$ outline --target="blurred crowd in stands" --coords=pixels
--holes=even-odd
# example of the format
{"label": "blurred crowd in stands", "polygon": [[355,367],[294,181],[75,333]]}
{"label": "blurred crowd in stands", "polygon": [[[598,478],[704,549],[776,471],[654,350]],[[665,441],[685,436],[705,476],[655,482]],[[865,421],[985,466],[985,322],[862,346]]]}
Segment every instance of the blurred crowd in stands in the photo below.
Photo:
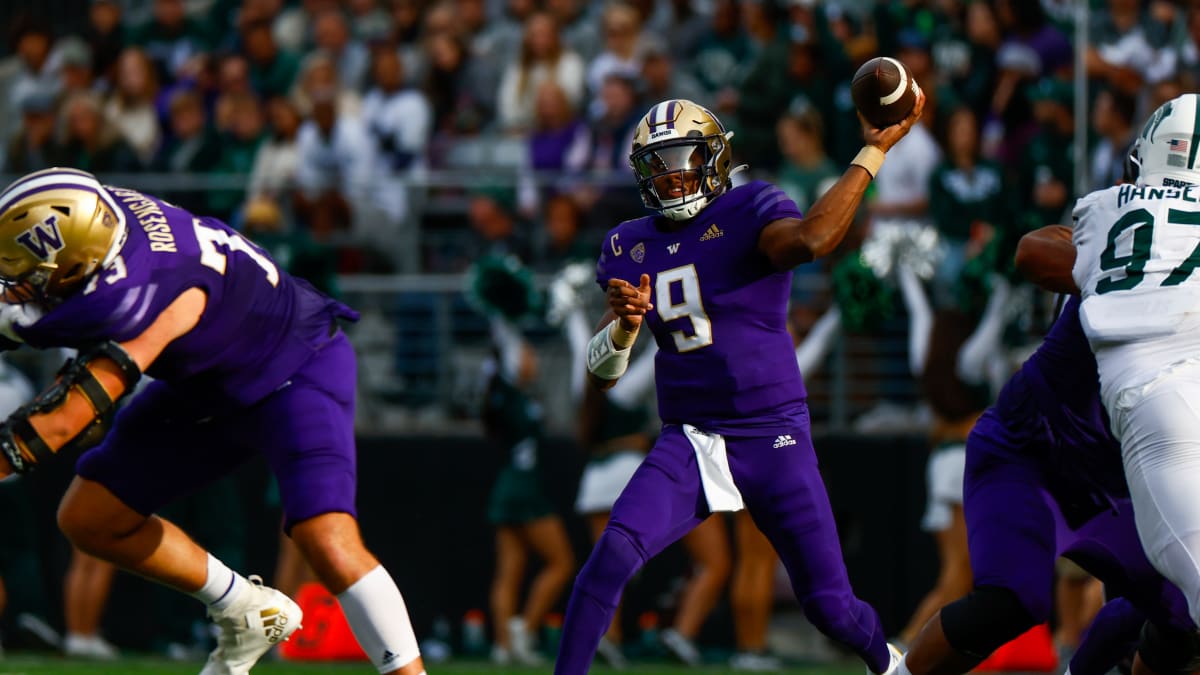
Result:
{"label": "blurred crowd in stands", "polygon": [[[809,206],[858,148],[860,137],[848,82],[857,65],[878,53],[906,61],[930,97],[924,127],[890,163],[896,176],[879,181],[869,207],[872,218],[912,217],[931,220],[949,239],[976,240],[1028,222],[1056,222],[1074,197],[1071,3],[1052,0],[911,0],[873,3],[868,0],[689,0],[614,2],[553,0],[91,0],[85,30],[66,35],[30,4],[8,22],[8,55],[0,64],[0,131],[5,175],[65,164],[107,175],[138,173],[237,177],[226,181],[176,181],[160,191],[183,206],[224,218],[253,232],[284,233],[301,243],[310,274],[401,271],[458,272],[484,251],[513,251],[540,270],[556,270],[564,260],[593,257],[600,234],[618,220],[644,212],[626,171],[632,128],[650,104],[671,97],[693,99],[711,108],[737,136],[733,149],[752,175],[778,181],[803,208]],[[1141,111],[1196,85],[1200,69],[1200,10],[1167,0],[1094,0],[1086,65],[1092,85],[1089,103],[1093,185],[1111,183]]]}

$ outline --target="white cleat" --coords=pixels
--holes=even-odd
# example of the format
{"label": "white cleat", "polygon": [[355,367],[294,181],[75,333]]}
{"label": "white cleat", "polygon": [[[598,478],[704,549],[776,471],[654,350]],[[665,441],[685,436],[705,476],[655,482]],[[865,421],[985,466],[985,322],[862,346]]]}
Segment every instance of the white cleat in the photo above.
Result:
{"label": "white cleat", "polygon": [[250,585],[232,606],[218,613],[210,611],[209,615],[220,630],[217,639],[218,646],[210,654],[200,675],[247,675],[258,660],[277,643],[285,640],[300,627],[303,614],[299,606],[290,598],[276,589],[264,586],[259,576],[249,576]]}
{"label": "white cleat", "polygon": [[[887,644],[890,656],[890,661],[887,669],[881,675],[894,675],[899,672],[899,668],[903,663],[904,655],[897,647],[890,643]],[[867,668],[867,675],[873,675],[871,670]]]}

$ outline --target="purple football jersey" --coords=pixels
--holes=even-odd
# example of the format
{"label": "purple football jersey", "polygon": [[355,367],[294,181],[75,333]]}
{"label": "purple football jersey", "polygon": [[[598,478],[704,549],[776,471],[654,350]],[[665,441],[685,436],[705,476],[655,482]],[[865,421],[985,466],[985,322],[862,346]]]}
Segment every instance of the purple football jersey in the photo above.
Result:
{"label": "purple football jersey", "polygon": [[200,288],[207,294],[207,305],[196,327],[170,344],[146,372],[149,376],[243,405],[254,403],[284,384],[332,335],[336,318],[357,319],[357,313],[281,270],[264,251],[218,220],[196,217],[182,209],[134,190],[106,187],[124,217],[128,235],[118,257],[90,280],[86,287],[59,304],[30,326],[17,326],[18,335],[33,347],[85,347],[100,341],[127,341],[143,333],[167,306],[189,288]]}
{"label": "purple football jersey", "polygon": [[792,273],[777,271],[757,247],[761,229],[775,219],[802,217],[794,202],[776,186],[758,180],[723,194],[679,230],[668,231],[669,220],[657,215],[623,222],[607,234],[597,266],[597,283],[605,290],[610,279],[620,278],[636,286],[642,273],[650,275],[654,309],[645,318],[660,349],[655,360],[659,415],[665,423],[687,423],[712,432],[733,434],[750,431],[763,434],[791,432],[803,418],[806,395],[787,327],[787,312]]}
{"label": "purple football jersey", "polygon": [[1060,476],[1080,478],[1110,494],[1125,494],[1125,489],[1119,444],[1110,432],[1107,414],[1100,399],[1099,380],[1096,361],[1080,323],[1078,297],[1071,297],[1037,351],[1022,365],[1021,376],[1025,382],[1025,393],[1017,394],[1015,389],[1006,387],[995,407],[1002,410],[1014,405],[1006,397],[1025,395],[1030,397],[1038,418],[1027,430],[1034,435],[1033,444],[1048,450],[1046,459]]}

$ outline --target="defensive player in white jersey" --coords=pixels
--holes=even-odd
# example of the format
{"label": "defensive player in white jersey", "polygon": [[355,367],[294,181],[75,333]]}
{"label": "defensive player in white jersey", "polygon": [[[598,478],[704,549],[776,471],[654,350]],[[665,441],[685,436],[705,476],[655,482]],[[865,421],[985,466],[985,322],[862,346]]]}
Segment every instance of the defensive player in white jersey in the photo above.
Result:
{"label": "defensive player in white jersey", "polygon": [[1192,620],[1200,624],[1200,274],[1193,274],[1200,261],[1200,95],[1187,94],[1163,104],[1149,118],[1136,141],[1131,159],[1140,165],[1137,182],[1097,191],[1078,200],[1075,210],[1073,239],[1077,252],[1072,276],[1082,295],[1081,322],[1098,362],[1103,402],[1120,445],[1140,542],[1153,565],[1184,592]]}

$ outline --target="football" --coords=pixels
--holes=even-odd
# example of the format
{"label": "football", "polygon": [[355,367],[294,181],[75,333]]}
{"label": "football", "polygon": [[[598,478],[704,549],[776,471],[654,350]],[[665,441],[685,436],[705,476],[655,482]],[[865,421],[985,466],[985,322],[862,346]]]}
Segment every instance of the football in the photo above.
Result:
{"label": "football", "polygon": [[854,75],[851,86],[852,99],[857,109],[869,123],[878,129],[898,123],[908,115],[915,105],[918,86],[909,69],[899,60],[888,57],[876,57],[863,64]]}

